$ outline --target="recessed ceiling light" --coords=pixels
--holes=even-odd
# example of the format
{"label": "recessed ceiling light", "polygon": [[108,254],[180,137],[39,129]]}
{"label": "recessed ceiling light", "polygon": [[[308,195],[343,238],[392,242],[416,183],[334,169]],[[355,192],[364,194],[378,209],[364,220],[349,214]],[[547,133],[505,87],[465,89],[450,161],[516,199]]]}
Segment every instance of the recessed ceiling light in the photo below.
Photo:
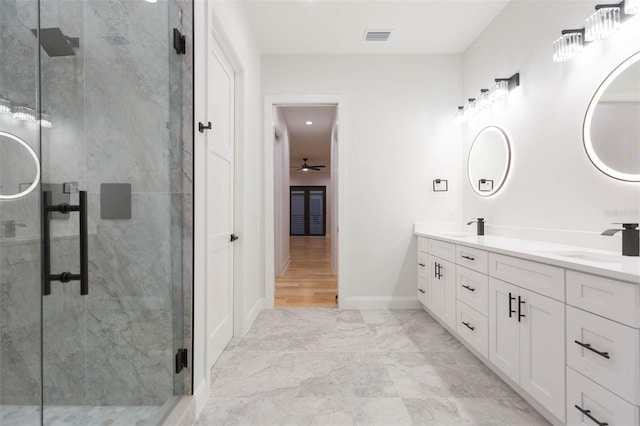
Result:
{"label": "recessed ceiling light", "polygon": [[305,124],[308,125],[312,125],[313,124],[312,121],[306,121]]}

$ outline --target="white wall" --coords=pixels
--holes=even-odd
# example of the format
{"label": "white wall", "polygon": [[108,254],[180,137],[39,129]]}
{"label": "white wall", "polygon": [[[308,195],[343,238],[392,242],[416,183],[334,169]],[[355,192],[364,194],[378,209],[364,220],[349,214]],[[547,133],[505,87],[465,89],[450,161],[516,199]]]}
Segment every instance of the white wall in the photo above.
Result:
{"label": "white wall", "polygon": [[[331,184],[331,176],[330,172],[321,172],[310,171],[306,172],[290,172],[290,186],[326,186],[326,225],[325,229],[327,235],[331,235],[332,231],[333,216],[334,194]],[[289,210],[287,210],[287,214],[289,214]]]}
{"label": "white wall", "polygon": [[448,221],[449,208],[456,221],[461,208],[458,185],[452,185],[449,193],[437,194],[431,193],[431,181],[438,177],[460,182],[461,132],[451,121],[451,105],[455,106],[461,97],[461,56],[296,56],[262,56],[262,87],[264,96],[293,95],[340,95],[346,102],[346,123],[339,123],[344,155],[340,159],[340,181],[346,192],[341,210],[345,212],[345,223],[340,223],[340,232],[345,238],[344,250],[348,265],[340,265],[340,307],[418,306],[415,296],[416,268],[416,248],[413,235],[413,222]]}
{"label": "white wall", "polygon": [[[263,250],[264,226],[262,212],[263,200],[262,187],[263,161],[260,92],[260,54],[250,29],[241,3],[209,0],[212,7],[212,14],[206,14],[206,0],[196,0],[194,7],[194,28],[196,40],[205,38],[205,25],[213,32],[236,72],[236,182],[236,216],[235,229],[240,238],[235,245],[235,268],[234,272],[236,320],[234,326],[236,335],[244,334],[264,304],[264,254]],[[201,411],[208,395],[209,372],[205,367],[205,327],[204,320],[205,304],[203,280],[196,279],[194,291],[194,388],[197,415]],[[206,50],[196,45],[195,73],[200,72]],[[196,123],[200,118],[197,111],[200,107],[196,102],[194,114]],[[195,207],[197,216],[199,201],[195,200]]]}
{"label": "white wall", "polygon": [[285,119],[284,119],[281,108],[275,107],[273,109],[274,125],[278,130],[280,136],[279,140],[273,141],[274,157],[274,214],[275,222],[274,227],[275,233],[274,237],[275,245],[275,250],[274,255],[275,263],[274,268],[276,276],[280,276],[284,274],[290,260],[290,247],[289,240],[290,226],[289,203],[290,205],[289,190],[290,170],[289,137]]}
{"label": "white wall", "polygon": [[334,194],[332,198],[331,221],[331,226],[327,232],[331,234],[333,237],[331,241],[331,252],[330,261],[335,275],[339,275],[338,250],[338,212],[339,210],[338,205],[339,201],[337,195],[339,179],[338,132],[338,122],[336,118],[332,126],[331,137],[330,185],[332,194]]}
{"label": "white wall", "polygon": [[464,187],[464,219],[483,215],[487,220],[487,233],[522,237],[620,251],[620,237],[604,237],[599,235],[602,230],[612,227],[610,222],[639,221],[640,184],[617,181],[599,172],[586,156],[582,141],[582,123],[591,97],[599,85],[615,66],[640,49],[640,16],[624,24],[622,30],[602,41],[589,45],[582,54],[565,63],[553,63],[551,45],[562,29],[582,27],[585,18],[593,11],[594,2],[520,1],[509,3],[484,32],[464,54],[464,98],[472,97],[497,77],[507,77],[517,71],[521,72],[521,87],[512,92],[507,103],[487,116],[467,125],[464,139],[465,155],[475,134],[486,125],[499,125],[510,135],[514,155],[512,169],[505,187],[493,197],[483,198],[476,196],[467,183]]}

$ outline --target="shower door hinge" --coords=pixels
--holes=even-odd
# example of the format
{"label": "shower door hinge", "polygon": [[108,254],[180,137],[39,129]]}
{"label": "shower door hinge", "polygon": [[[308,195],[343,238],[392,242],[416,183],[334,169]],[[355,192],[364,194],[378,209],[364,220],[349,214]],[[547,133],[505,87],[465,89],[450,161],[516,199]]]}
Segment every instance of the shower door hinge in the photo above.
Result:
{"label": "shower door hinge", "polygon": [[186,36],[182,35],[180,31],[176,28],[174,28],[173,31],[173,46],[176,51],[177,54],[185,54],[186,52]]}
{"label": "shower door hinge", "polygon": [[175,356],[175,360],[176,374],[181,373],[182,369],[188,367],[188,353],[187,349],[183,348],[179,348]]}

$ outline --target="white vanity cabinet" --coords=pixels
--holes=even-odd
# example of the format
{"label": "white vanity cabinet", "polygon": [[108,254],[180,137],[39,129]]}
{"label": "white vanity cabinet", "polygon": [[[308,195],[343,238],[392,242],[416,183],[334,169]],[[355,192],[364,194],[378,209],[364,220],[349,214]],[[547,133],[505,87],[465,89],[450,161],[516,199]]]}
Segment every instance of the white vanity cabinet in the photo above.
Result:
{"label": "white vanity cabinet", "polygon": [[418,237],[418,300],[429,309],[431,313],[453,329],[455,329],[456,315],[455,263],[451,262],[455,259],[455,245],[450,243]]}
{"label": "white vanity cabinet", "polygon": [[567,271],[567,304],[566,308],[567,326],[566,346],[567,350],[567,424],[607,424],[611,426],[640,424],[640,331],[638,324],[638,302],[640,295],[640,287],[636,284],[619,281],[599,276],[573,271]]}

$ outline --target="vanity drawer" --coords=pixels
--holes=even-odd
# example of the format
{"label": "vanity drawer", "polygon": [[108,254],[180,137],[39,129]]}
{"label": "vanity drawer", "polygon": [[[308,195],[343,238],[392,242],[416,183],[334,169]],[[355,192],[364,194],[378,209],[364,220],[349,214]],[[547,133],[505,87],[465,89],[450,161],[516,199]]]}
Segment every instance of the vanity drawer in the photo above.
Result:
{"label": "vanity drawer", "polygon": [[456,263],[476,271],[486,274],[488,273],[488,252],[473,248],[458,245],[456,248]]}
{"label": "vanity drawer", "polygon": [[418,237],[418,252],[421,252],[428,253],[428,239],[424,237]]}
{"label": "vanity drawer", "polygon": [[602,424],[606,423],[610,426],[617,426],[638,425],[640,420],[638,407],[630,404],[572,369],[567,367],[567,425],[576,425],[595,426],[596,422],[581,412],[576,406],[584,410],[589,410],[589,415]]}
{"label": "vanity drawer", "polygon": [[482,315],[470,307],[462,303],[457,303],[457,319],[456,330],[459,336],[473,347],[486,358],[488,357],[488,320],[486,316]]}
{"label": "vanity drawer", "polygon": [[[638,330],[572,307],[567,305],[566,310],[567,344],[567,364],[586,376],[628,401],[636,405],[640,404],[640,338]],[[589,349],[582,346],[589,345]]]}
{"label": "vanity drawer", "polygon": [[507,282],[523,287],[532,291],[552,298],[561,301],[565,301],[565,290],[564,285],[565,273],[564,269],[546,264],[515,258],[494,253],[489,253],[489,275]]}
{"label": "vanity drawer", "polygon": [[455,244],[432,239],[428,239],[428,252],[432,255],[448,261],[455,262],[456,253]]}
{"label": "vanity drawer", "polygon": [[640,310],[636,308],[640,303],[640,286],[633,284],[568,270],[566,274],[567,298],[567,304],[580,308],[619,322],[635,327],[640,327]]}
{"label": "vanity drawer", "polygon": [[428,256],[426,253],[419,252],[417,258],[418,258],[417,263],[418,276],[421,277],[428,278],[429,275]]}
{"label": "vanity drawer", "polygon": [[483,315],[488,316],[488,276],[466,268],[458,266],[456,269],[456,285],[457,299],[463,302]]}

